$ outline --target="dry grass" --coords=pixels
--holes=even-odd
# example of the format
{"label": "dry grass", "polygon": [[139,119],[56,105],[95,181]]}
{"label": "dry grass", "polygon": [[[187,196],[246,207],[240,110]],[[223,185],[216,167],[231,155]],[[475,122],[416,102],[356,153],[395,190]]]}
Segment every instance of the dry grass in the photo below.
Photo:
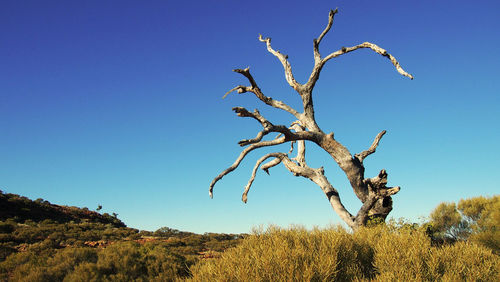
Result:
{"label": "dry grass", "polygon": [[193,281],[441,281],[500,281],[500,257],[483,247],[469,243],[457,243],[453,245],[441,247],[432,247],[430,240],[423,231],[409,228],[401,228],[397,229],[379,226],[364,229],[352,234],[342,228],[316,229],[309,231],[303,228],[295,227],[288,229],[273,227],[255,232],[236,247],[224,252],[220,258],[202,261],[191,268]]}

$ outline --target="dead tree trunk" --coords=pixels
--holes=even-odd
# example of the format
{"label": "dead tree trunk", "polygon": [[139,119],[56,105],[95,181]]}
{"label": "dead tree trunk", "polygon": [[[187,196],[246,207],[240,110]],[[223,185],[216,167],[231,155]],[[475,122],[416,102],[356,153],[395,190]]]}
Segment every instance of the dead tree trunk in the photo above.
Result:
{"label": "dead tree trunk", "polygon": [[[370,218],[379,218],[384,220],[392,209],[392,201],[391,196],[399,191],[401,187],[387,187],[387,173],[383,168],[377,176],[370,178],[365,178],[364,159],[375,151],[386,131],[381,131],[367,150],[353,155],[349,150],[335,139],[333,133],[324,133],[315,120],[312,93],[321,71],[326,62],[341,55],[363,48],[368,48],[389,59],[400,74],[413,79],[412,75],[404,71],[396,59],[384,49],[368,41],[352,47],[344,47],[324,57],[319,53],[319,45],[321,41],[331,28],[337,9],[330,11],[328,24],[318,38],[313,40],[314,62],[314,67],[308,80],[305,84],[298,83],[293,76],[292,69],[287,56],[272,48],[270,38],[264,38],[259,34],[259,40],[266,44],[267,50],[279,59],[284,68],[286,81],[301,97],[303,104],[303,111],[299,112],[281,101],[274,100],[263,93],[250,73],[249,68],[232,70],[248,78],[249,86],[240,85],[235,87],[225,94],[223,98],[235,90],[239,94],[252,93],[265,104],[285,111],[294,116],[296,120],[289,126],[275,125],[261,115],[256,108],[252,113],[241,107],[232,108],[238,116],[252,118],[259,122],[263,128],[254,139],[240,140],[239,145],[245,148],[234,163],[215,178],[210,185],[209,194],[213,197],[213,188],[217,181],[237,168],[248,153],[258,148],[273,146],[289,142],[291,143],[291,150],[287,153],[279,152],[267,154],[258,160],[253,170],[252,175],[243,193],[242,200],[246,203],[248,193],[259,167],[269,174],[269,169],[281,163],[294,175],[308,178],[319,186],[325,194],[333,209],[353,230],[365,225]],[[335,161],[345,173],[355,194],[363,204],[355,216],[344,207],[338,193],[325,176],[323,168],[311,168],[306,164],[305,153],[305,141],[313,142],[327,152]],[[269,140],[262,140],[265,136],[273,132],[280,133],[276,138]],[[297,146],[297,154],[293,159],[288,155],[293,152],[295,142]]]}

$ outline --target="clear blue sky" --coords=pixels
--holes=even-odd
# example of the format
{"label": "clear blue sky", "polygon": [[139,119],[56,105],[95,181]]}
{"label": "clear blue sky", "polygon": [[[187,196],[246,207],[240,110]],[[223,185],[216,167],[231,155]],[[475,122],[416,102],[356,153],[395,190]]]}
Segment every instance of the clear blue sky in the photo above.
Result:
{"label": "clear blue sky", "polygon": [[[273,47],[289,55],[297,80],[304,82],[312,66],[312,39],[318,36],[326,24],[329,10],[340,7],[332,30],[322,42],[322,54],[366,41],[376,43],[397,57],[404,68],[416,77],[413,81],[399,75],[388,60],[368,50],[360,50],[331,61],[324,69],[315,92],[315,103],[318,122],[324,131],[330,131],[354,153],[367,148],[382,128],[388,131],[376,152],[366,160],[367,176],[372,177],[383,167],[389,172],[389,184],[402,186],[402,190],[394,197],[393,218],[405,217],[413,220],[426,215],[440,202],[499,193],[500,95],[500,26],[499,1],[314,1],[314,6],[305,1],[1,1],[0,6],[0,190],[33,198],[43,198],[54,203],[95,209],[101,203],[104,212],[116,212],[128,226],[151,231],[164,226],[195,232],[247,232],[254,226],[267,224],[321,226],[340,222],[319,188],[308,180],[294,177],[281,166],[271,170],[271,177],[260,171],[245,204],[241,202],[241,194],[256,160],[269,149],[251,154],[241,167],[217,184],[212,201],[208,196],[208,187],[213,177],[232,163],[241,149],[236,141],[254,137],[260,127],[253,120],[237,118],[230,109],[235,106],[258,109],[273,122],[289,124],[293,119],[260,103],[251,95],[234,95],[220,99],[226,91],[246,81],[230,70],[249,66],[266,95],[298,105],[298,97],[285,82],[282,67],[257,39],[259,33],[273,38]],[[355,213],[360,205],[342,172],[326,154],[311,146],[307,146],[310,166],[324,166],[328,176],[351,212]]]}

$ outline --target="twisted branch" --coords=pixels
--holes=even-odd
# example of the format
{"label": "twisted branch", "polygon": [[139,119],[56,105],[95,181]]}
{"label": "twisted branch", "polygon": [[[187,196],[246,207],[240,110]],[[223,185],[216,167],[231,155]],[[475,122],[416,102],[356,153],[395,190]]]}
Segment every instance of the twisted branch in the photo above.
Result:
{"label": "twisted branch", "polygon": [[274,159],[263,165],[262,165],[261,169],[264,170],[269,176],[269,169],[281,163],[281,158],[276,158]]}
{"label": "twisted branch", "polygon": [[264,95],[260,88],[259,88],[252,75],[250,74],[249,67],[243,69],[234,69],[233,71],[241,74],[247,78],[252,86],[245,86],[239,85],[233,88],[227,92],[223,97],[223,99],[229,94],[234,91],[235,91],[239,94],[250,92],[256,95],[257,98],[266,104],[275,108],[281,109],[288,112],[293,115],[298,119],[300,119],[301,114],[297,111],[283,102],[281,101],[275,100],[272,98]]}
{"label": "twisted branch", "polygon": [[[287,154],[281,153],[269,153],[259,159],[256,163],[253,169],[251,177],[246,186],[242,196],[242,201],[247,204],[247,196],[251,186],[255,178],[257,170],[262,163],[269,158],[273,157],[276,158],[272,161],[277,162],[274,160],[280,160]],[[278,162],[274,165],[276,165],[280,162]],[[266,167],[266,172],[268,173],[267,169]]]}
{"label": "twisted branch", "polygon": [[325,63],[331,59],[358,49],[365,48],[369,48],[383,56],[388,58],[395,67],[398,72],[402,75],[413,79],[413,76],[405,71],[400,65],[396,58],[390,54],[384,49],[380,47],[375,44],[369,42],[365,42],[361,44],[351,47],[343,47],[339,50],[332,53],[322,59],[319,50],[319,45],[322,39],[330,30],[334,20],[334,16],[338,11],[336,8],[334,11],[330,11],[329,16],[328,22],[327,26],[317,39],[314,40],[314,56],[315,64],[308,81],[304,86],[308,93],[311,93],[314,86],[319,78],[320,73]]}
{"label": "twisted branch", "polygon": [[408,77],[411,79],[415,78],[411,74],[407,73],[400,65],[396,58],[389,53],[384,49],[375,44],[369,42],[365,42],[358,45],[351,47],[344,47],[341,49],[330,54],[323,59],[321,63],[323,64],[327,62],[328,60],[353,51],[364,48],[368,48],[385,57],[389,59],[394,66],[395,66],[397,71],[402,75]]}
{"label": "twisted branch", "polygon": [[264,136],[271,132],[276,132],[280,133],[284,135],[287,141],[303,140],[307,140],[314,141],[319,140],[320,136],[317,132],[301,131],[293,132],[287,127],[283,125],[274,125],[261,115],[257,109],[252,113],[242,107],[234,107],[232,110],[236,112],[238,116],[243,117],[250,117],[258,121],[262,125],[264,129],[253,139],[246,139],[239,141],[240,146],[245,146],[252,143],[259,142],[262,138]]}
{"label": "twisted branch", "polygon": [[345,207],[342,203],[339,195],[336,189],[333,187],[324,174],[324,170],[323,167],[315,169],[311,168],[305,164],[299,165],[295,163],[285,155],[282,158],[283,163],[287,169],[291,172],[296,176],[301,176],[309,179],[318,185],[322,190],[325,194],[335,212],[352,228],[355,229],[355,218]]}
{"label": "twisted branch", "polygon": [[[265,129],[259,133],[256,138],[249,140],[243,140],[238,143],[241,145],[250,145],[242,151],[236,161],[228,168],[222,172],[211,182],[209,192],[210,197],[213,197],[213,188],[218,181],[224,176],[236,169],[248,153],[258,148],[282,144],[289,141],[304,140],[308,140],[313,141],[319,139],[318,133],[305,131],[292,132],[290,129],[282,125],[274,125],[266,119],[256,110],[252,113],[242,107],[236,107],[232,109],[241,117],[250,117],[260,122]],[[267,141],[261,141],[262,137],[271,132],[280,132],[283,136],[278,135],[275,140]]]}
{"label": "twisted branch", "polygon": [[301,87],[302,85],[296,81],[293,75],[291,66],[287,59],[288,59],[288,56],[282,54],[278,51],[274,50],[271,46],[271,38],[266,38],[264,39],[260,33],[259,36],[259,41],[264,42],[266,43],[267,49],[267,50],[279,59],[283,66],[285,71],[285,77],[289,85],[294,89],[298,91]]}
{"label": "twisted branch", "polygon": [[218,176],[214,178],[210,185],[209,192],[210,197],[213,198],[213,188],[217,182],[221,179],[226,175],[235,170],[248,153],[258,148],[277,145],[282,144],[286,142],[285,136],[269,141],[264,141],[250,145],[241,152],[239,156],[232,165],[219,174]]}
{"label": "twisted branch", "polygon": [[332,26],[333,22],[334,16],[338,11],[337,7],[335,10],[330,10],[328,23],[326,27],[317,39],[314,39],[313,43],[314,53],[315,63],[320,63],[318,62],[322,59],[321,58],[319,51],[319,45],[322,39],[329,31]]}

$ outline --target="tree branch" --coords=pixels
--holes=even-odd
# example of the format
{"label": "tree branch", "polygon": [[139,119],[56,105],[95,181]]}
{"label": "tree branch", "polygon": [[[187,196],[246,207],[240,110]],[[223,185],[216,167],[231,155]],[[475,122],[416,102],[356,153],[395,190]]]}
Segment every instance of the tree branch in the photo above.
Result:
{"label": "tree branch", "polygon": [[277,165],[282,162],[288,170],[297,176],[302,176],[307,178],[316,183],[322,189],[334,210],[351,228],[355,229],[355,218],[347,210],[341,202],[338,192],[329,182],[324,174],[324,168],[314,169],[309,167],[305,164],[299,165],[295,163],[284,153],[269,153],[259,159],[254,166],[251,177],[246,186],[241,200],[246,203],[248,198],[247,197],[249,191],[252,184],[255,179],[256,173],[258,168],[263,162],[269,158],[274,157],[275,159],[263,165],[262,169],[268,173],[269,168]]}
{"label": "tree branch", "polygon": [[257,136],[255,138],[251,139],[244,139],[239,141],[238,144],[239,145],[242,147],[247,146],[247,145],[256,143],[261,141],[263,137],[269,133],[270,132],[266,129],[263,130],[258,132]]}
{"label": "tree branch", "polygon": [[273,126],[271,122],[264,118],[256,108],[253,113],[248,111],[248,110],[243,107],[233,107],[232,110],[240,117],[250,117],[258,121],[264,128],[268,128]]}
{"label": "tree branch", "polygon": [[246,92],[250,92],[251,89],[252,88],[241,85],[239,85],[226,92],[222,99],[225,99],[227,95],[234,91],[235,91],[239,94],[246,93]]}
{"label": "tree branch", "polygon": [[267,49],[267,50],[279,59],[283,66],[285,71],[285,77],[289,85],[298,92],[302,85],[296,81],[293,75],[291,66],[287,59],[288,59],[288,56],[286,55],[281,54],[279,51],[275,51],[271,46],[271,38],[266,38],[264,39],[259,33],[259,41],[264,42],[266,43]]}
{"label": "tree branch", "polygon": [[[247,204],[247,196],[251,186],[255,178],[257,170],[262,163],[269,158],[273,157],[275,158],[273,161],[277,159],[281,160],[285,154],[283,153],[269,153],[260,158],[256,163],[253,169],[251,177],[246,186],[244,192],[242,196],[242,201]],[[279,162],[275,164],[276,166]],[[266,172],[268,173],[267,169]]]}
{"label": "tree branch", "polygon": [[357,154],[355,154],[355,157],[361,162],[359,163],[363,163],[364,159],[371,154],[372,154],[375,152],[378,145],[381,139],[384,135],[386,132],[386,130],[383,130],[376,136],[372,144],[369,148],[369,149]]}
{"label": "tree branch", "polygon": [[289,156],[284,155],[282,159],[283,163],[287,169],[295,175],[304,177],[309,179],[318,185],[322,190],[325,194],[335,212],[352,228],[355,228],[354,222],[355,218],[350,214],[341,202],[339,195],[336,189],[333,187],[324,174],[324,170],[323,167],[316,169],[311,168],[306,165],[300,166],[287,157]]}
{"label": "tree branch", "polygon": [[291,141],[290,144],[290,148],[288,154],[291,154],[293,152],[294,148],[294,143],[296,143],[296,141]]}
{"label": "tree branch", "polygon": [[[305,141],[303,140],[298,140],[297,143],[298,143],[297,150],[297,156],[293,159],[296,160],[298,164],[302,166],[306,166],[305,155]],[[293,123],[292,127],[295,131],[296,132],[301,132],[305,131],[305,128],[301,125],[298,123]]]}
{"label": "tree branch", "polygon": [[256,108],[253,113],[252,113],[242,107],[234,107],[232,110],[236,112],[238,116],[243,117],[250,117],[258,121],[262,125],[264,129],[253,139],[246,139],[239,141],[240,146],[245,146],[252,143],[259,142],[262,138],[264,136],[271,132],[276,132],[280,133],[284,135],[287,141],[303,140],[307,140],[314,141],[320,139],[320,134],[316,132],[304,131],[293,132],[287,127],[283,125],[274,125],[262,116]]}
{"label": "tree branch", "polygon": [[263,165],[262,165],[261,169],[264,170],[269,176],[269,169],[281,163],[281,158],[276,158],[274,159]]}
{"label": "tree branch", "polygon": [[239,94],[250,92],[256,95],[256,97],[266,104],[275,108],[281,109],[288,112],[293,115],[300,120],[301,114],[297,111],[283,102],[281,101],[275,100],[272,98],[264,95],[260,88],[259,88],[252,75],[250,74],[249,67],[248,67],[244,69],[234,69],[233,71],[241,74],[246,77],[249,81],[251,85],[250,87],[240,85],[235,87],[227,92],[223,97],[224,98],[231,92],[235,91]]}
{"label": "tree branch", "polygon": [[249,117],[253,118],[258,121],[262,125],[264,129],[258,133],[256,137],[252,139],[245,139],[238,142],[239,146],[245,146],[251,144],[256,143],[261,141],[263,137],[269,133],[273,126],[272,123],[271,123],[264,118],[256,108],[253,113],[249,112],[249,111],[242,107],[235,107],[231,109],[239,116],[242,117]]}
{"label": "tree branch", "polygon": [[397,71],[402,75],[413,79],[413,76],[405,71],[400,65],[396,58],[390,54],[384,49],[375,44],[369,42],[365,42],[358,45],[351,47],[344,47],[340,50],[334,52],[330,54],[323,59],[321,64],[327,63],[326,62],[331,59],[350,52],[357,50],[357,49],[368,48],[385,57],[387,57],[396,68]]}
{"label": "tree branch", "polygon": [[321,59],[321,57],[319,51],[319,45],[322,39],[329,31],[332,26],[333,22],[334,16],[338,11],[337,7],[335,10],[330,10],[329,14],[329,18],[328,23],[326,27],[317,39],[314,39],[313,43],[314,53],[315,63],[319,63]]}
{"label": "tree branch", "polygon": [[233,164],[228,168],[222,172],[216,177],[213,180],[210,185],[209,192],[210,197],[213,198],[213,188],[218,181],[231,172],[236,169],[248,153],[258,148],[277,145],[282,144],[286,142],[286,139],[284,135],[283,137],[279,138],[269,141],[263,141],[249,146],[242,151],[239,156]]}

